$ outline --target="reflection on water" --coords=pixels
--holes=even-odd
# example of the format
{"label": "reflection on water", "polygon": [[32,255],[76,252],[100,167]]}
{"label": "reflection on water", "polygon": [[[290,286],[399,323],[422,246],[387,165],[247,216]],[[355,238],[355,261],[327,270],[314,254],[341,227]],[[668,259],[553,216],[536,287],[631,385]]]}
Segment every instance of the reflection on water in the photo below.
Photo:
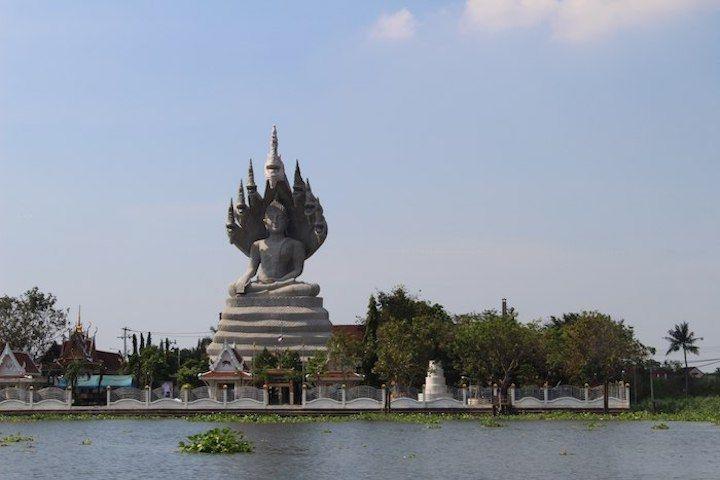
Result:
{"label": "reflection on water", "polygon": [[[487,428],[476,422],[446,422],[439,428],[428,428],[424,425],[371,422],[316,424],[234,425],[255,443],[256,453],[225,456],[177,453],[177,442],[187,436],[217,425],[175,420],[134,420],[46,421],[27,423],[0,423],[0,434],[20,433],[35,437],[31,445],[13,444],[0,448],[0,479],[171,479],[342,479],[370,478],[399,479],[451,478],[456,479],[559,479],[582,478],[605,479],[720,479],[720,427],[704,423],[673,422],[667,431],[652,431],[650,422],[610,422],[589,430],[587,422],[551,421],[539,422],[513,421],[500,428]],[[81,445],[84,439],[92,439],[92,445]]]}

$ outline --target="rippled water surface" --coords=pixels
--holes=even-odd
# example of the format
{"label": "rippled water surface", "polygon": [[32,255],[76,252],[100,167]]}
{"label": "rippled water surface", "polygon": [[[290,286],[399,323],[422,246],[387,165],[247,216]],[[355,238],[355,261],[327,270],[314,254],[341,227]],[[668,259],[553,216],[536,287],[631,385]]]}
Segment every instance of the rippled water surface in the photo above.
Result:
{"label": "rippled water surface", "polygon": [[[177,452],[178,440],[218,425],[174,419],[160,420],[127,420],[67,421],[43,421],[23,423],[0,423],[0,434],[21,433],[35,438],[30,444],[13,444],[0,448],[0,479],[165,479],[256,479],[354,479],[359,478],[398,479],[451,478],[456,479],[567,479],[574,478],[613,479],[720,479],[720,427],[705,423],[669,422],[670,430],[652,430],[650,422],[608,422],[595,429],[588,429],[588,422],[554,421],[513,421],[500,428],[488,428],[475,421],[444,422],[439,429],[417,424],[365,422],[315,424],[233,425],[255,443],[256,453],[228,455],[181,454]],[[84,439],[91,439],[92,445],[81,445]]]}

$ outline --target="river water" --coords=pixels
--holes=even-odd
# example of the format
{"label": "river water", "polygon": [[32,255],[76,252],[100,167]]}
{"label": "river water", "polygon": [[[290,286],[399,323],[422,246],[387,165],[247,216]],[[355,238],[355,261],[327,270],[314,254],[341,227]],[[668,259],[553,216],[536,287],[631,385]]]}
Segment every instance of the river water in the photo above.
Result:
{"label": "river water", "polygon": [[[652,422],[604,422],[599,428],[589,429],[588,422],[560,421],[511,421],[499,428],[489,428],[476,421],[445,422],[434,428],[419,424],[372,422],[289,424],[227,425],[243,431],[256,447],[253,454],[217,455],[177,453],[177,443],[187,436],[220,425],[175,419],[122,419],[89,421],[45,421],[17,423],[0,423],[1,436],[16,433],[33,436],[34,442],[10,444],[0,448],[0,479],[255,479],[429,479],[577,479],[720,479],[720,427],[705,423],[669,422],[670,430],[652,430]],[[81,445],[88,438],[92,445]]]}

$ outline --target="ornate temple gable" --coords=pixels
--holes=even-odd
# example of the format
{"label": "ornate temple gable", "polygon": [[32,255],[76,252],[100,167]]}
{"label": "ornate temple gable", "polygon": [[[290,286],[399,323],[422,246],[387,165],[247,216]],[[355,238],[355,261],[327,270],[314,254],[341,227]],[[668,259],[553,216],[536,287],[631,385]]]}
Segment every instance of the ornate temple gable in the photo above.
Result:
{"label": "ornate temple gable", "polygon": [[240,371],[244,370],[241,357],[237,353],[234,348],[226,343],[223,347],[223,349],[219,354],[215,362],[210,367],[210,372],[232,372],[240,370]]}
{"label": "ornate temple gable", "polygon": [[21,365],[7,343],[6,343],[1,355],[0,356],[0,376],[13,376],[11,377],[24,376],[26,373],[25,366]]}

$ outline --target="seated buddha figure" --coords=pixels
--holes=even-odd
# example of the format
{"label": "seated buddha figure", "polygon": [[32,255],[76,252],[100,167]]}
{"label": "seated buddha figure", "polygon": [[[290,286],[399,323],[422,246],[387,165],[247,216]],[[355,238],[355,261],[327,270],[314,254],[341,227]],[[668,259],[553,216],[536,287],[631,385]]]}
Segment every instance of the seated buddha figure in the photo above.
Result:
{"label": "seated buddha figure", "polygon": [[[301,241],[285,236],[288,219],[283,205],[274,201],[266,209],[263,221],[268,233],[268,237],[254,242],[251,247],[250,254],[250,263],[247,270],[238,280],[230,285],[229,292],[231,296],[242,295],[296,296],[318,296],[320,289],[319,285],[300,282],[295,279],[302,273],[305,259],[305,248]],[[256,273],[258,278],[252,280]]]}

